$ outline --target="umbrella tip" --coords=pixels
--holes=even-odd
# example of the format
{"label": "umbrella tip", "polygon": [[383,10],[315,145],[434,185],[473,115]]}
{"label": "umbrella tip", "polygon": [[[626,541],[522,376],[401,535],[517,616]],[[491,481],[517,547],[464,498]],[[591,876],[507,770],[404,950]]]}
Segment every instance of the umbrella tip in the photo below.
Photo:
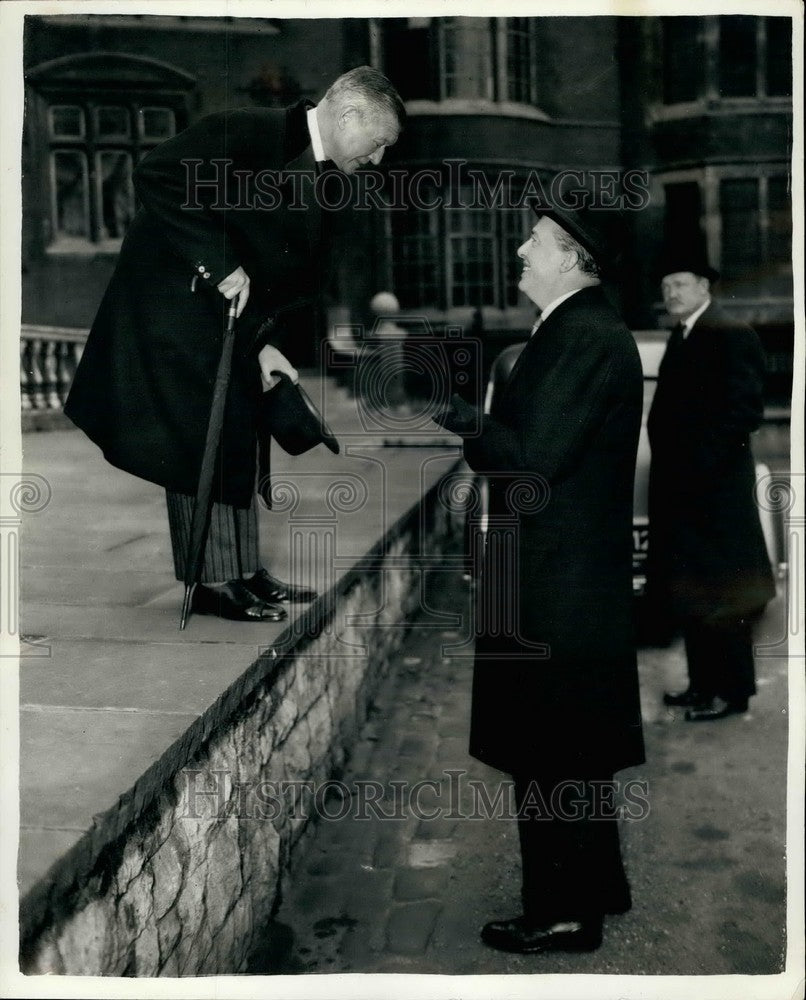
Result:
{"label": "umbrella tip", "polygon": [[180,621],[180,630],[184,630],[188,619],[190,615],[190,611],[191,601],[195,585],[186,585]]}

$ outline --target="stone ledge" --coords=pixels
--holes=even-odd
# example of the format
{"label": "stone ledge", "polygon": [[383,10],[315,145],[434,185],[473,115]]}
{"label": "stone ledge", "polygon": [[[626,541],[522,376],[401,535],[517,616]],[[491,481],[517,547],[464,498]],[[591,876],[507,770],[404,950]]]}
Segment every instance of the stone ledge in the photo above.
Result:
{"label": "stone ledge", "polygon": [[[226,814],[238,806],[231,790],[214,816],[189,816],[184,801],[189,769],[203,774],[224,773],[242,783],[265,781],[323,781],[339,770],[392,654],[404,638],[402,627],[418,598],[420,571],[457,546],[462,530],[439,496],[441,480],[379,539],[361,561],[289,627],[143,775],[31,889],[20,906],[21,963],[23,972],[143,976],[237,972],[248,961],[250,932],[271,916],[292,849],[308,822],[288,810],[271,819],[240,820]],[[362,627],[341,623],[360,613],[366,621]],[[350,654],[349,643],[364,642],[363,655]],[[377,614],[379,593],[384,592],[385,604]]]}

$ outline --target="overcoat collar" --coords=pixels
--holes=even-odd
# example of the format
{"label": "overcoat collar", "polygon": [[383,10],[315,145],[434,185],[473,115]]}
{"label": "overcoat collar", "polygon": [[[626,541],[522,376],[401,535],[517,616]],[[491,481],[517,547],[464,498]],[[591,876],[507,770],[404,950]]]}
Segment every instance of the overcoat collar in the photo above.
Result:
{"label": "overcoat collar", "polygon": [[284,165],[288,169],[306,150],[310,152],[310,164],[312,170],[314,162],[307,122],[307,110],[315,106],[312,101],[303,99],[286,109],[286,114],[284,140]]}
{"label": "overcoat collar", "polygon": [[529,339],[515,363],[506,384],[507,388],[512,386],[518,373],[523,367],[531,352],[538,350],[548,334],[550,335],[562,321],[567,313],[577,307],[586,305],[600,300],[603,294],[600,285],[592,285],[581,289],[561,302],[551,312],[547,319]]}

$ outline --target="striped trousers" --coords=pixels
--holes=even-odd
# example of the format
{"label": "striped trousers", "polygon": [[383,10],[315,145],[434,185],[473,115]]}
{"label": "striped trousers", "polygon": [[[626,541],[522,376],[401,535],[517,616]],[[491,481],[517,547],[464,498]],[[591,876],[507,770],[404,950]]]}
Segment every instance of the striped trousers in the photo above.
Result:
{"label": "striped trousers", "polygon": [[[253,497],[251,506],[247,509],[236,508],[229,505],[213,502],[209,530],[199,583],[219,583],[250,576],[260,569],[258,526],[256,501]],[[166,490],[166,496],[170,534],[176,579],[183,580],[188,557],[194,498]]]}

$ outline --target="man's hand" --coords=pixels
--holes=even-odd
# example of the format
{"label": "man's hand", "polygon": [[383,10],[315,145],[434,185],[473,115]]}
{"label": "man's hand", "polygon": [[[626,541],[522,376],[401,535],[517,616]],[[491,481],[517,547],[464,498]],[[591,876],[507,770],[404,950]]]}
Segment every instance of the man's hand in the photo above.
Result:
{"label": "man's hand", "polygon": [[250,290],[250,280],[244,269],[240,266],[217,285],[218,290],[226,299],[231,300],[237,297],[237,305],[236,316],[240,316],[248,301]]}
{"label": "man's hand", "polygon": [[433,415],[433,420],[453,433],[463,437],[477,434],[480,429],[480,421],[481,415],[478,409],[470,405],[459,394],[453,394],[448,406]]}
{"label": "man's hand", "polygon": [[271,373],[278,371],[287,374],[295,385],[299,379],[298,372],[278,349],[270,345],[265,345],[258,355],[264,390],[272,388],[277,384],[278,378]]}

